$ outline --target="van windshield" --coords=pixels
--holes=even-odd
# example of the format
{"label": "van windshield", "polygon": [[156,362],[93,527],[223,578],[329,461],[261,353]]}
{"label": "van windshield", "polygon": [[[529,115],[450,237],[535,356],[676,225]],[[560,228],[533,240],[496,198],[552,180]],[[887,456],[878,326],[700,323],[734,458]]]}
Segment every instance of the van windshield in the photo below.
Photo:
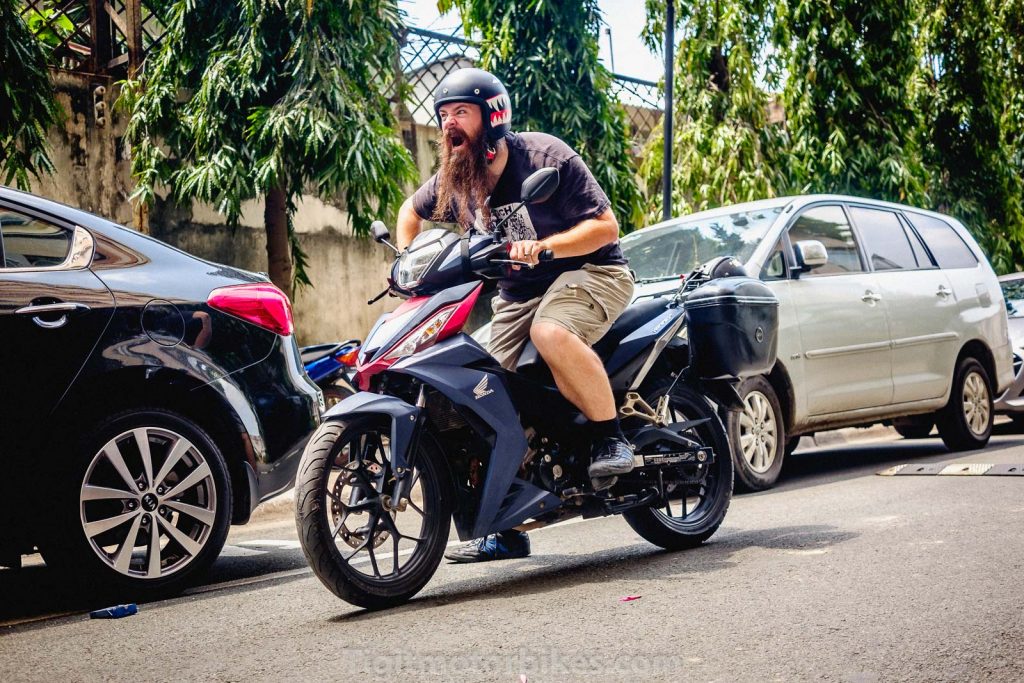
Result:
{"label": "van windshield", "polygon": [[756,210],[736,212],[726,208],[698,219],[685,218],[639,230],[622,238],[621,247],[639,281],[675,278],[689,272],[698,265],[718,256],[734,256],[745,264],[788,202],[781,201],[776,205],[763,206]]}

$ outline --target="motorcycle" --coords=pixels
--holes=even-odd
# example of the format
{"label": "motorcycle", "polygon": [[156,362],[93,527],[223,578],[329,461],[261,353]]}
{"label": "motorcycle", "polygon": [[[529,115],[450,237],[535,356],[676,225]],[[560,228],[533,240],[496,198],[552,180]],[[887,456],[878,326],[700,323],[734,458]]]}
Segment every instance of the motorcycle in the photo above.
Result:
{"label": "motorcycle", "polygon": [[351,374],[355,367],[360,346],[359,339],[351,339],[343,342],[314,345],[300,348],[300,357],[306,373],[320,388],[324,396],[325,406],[329,408],[357,392],[352,380]]}
{"label": "motorcycle", "polygon": [[[507,371],[462,329],[485,283],[502,278],[510,266],[530,267],[510,260],[502,220],[490,234],[461,236],[439,229],[421,232],[403,252],[390,244],[388,230],[378,221],[371,227],[375,238],[397,253],[385,291],[406,299],[396,310],[381,317],[360,348],[356,376],[361,390],[327,411],[302,456],[296,488],[296,514],[302,548],[317,577],[337,596],[360,607],[379,609],[405,603],[429,581],[443,556],[452,519],[463,542],[510,528],[528,530],[574,518],[620,514],[639,535],[658,546],[675,550],[696,547],[715,534],[727,513],[734,483],[730,447],[714,403],[740,406],[733,384],[741,377],[766,371],[774,361],[778,302],[761,282],[745,277],[716,278],[722,263],[706,264],[689,275],[675,296],[640,302],[626,309],[593,348],[605,363],[625,433],[635,449],[635,469],[610,485],[589,480],[590,448],[586,417],[557,391],[550,371],[532,343],[527,342],[514,372]],[[523,182],[519,207],[548,199],[558,185],[557,169],[541,169]]]}

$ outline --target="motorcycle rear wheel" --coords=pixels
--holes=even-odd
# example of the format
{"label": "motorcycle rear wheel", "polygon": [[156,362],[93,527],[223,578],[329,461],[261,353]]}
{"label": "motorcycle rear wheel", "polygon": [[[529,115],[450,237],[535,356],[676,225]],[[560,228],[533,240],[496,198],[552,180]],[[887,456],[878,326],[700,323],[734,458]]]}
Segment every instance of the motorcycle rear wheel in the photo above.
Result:
{"label": "motorcycle rear wheel", "polygon": [[[646,540],[665,549],[674,550],[688,549],[701,545],[716,532],[724,519],[731,501],[733,486],[733,463],[726,431],[715,410],[702,395],[690,387],[680,383],[673,388],[670,400],[670,419],[675,422],[708,418],[708,421],[689,430],[683,434],[714,450],[714,457],[699,484],[682,486],[670,494],[668,503],[664,508],[644,507],[625,511],[623,515],[629,525]],[[654,407],[671,386],[673,378],[665,375],[640,390],[645,402]]]}
{"label": "motorcycle rear wheel", "polygon": [[327,421],[313,434],[301,458],[296,485],[296,521],[302,550],[315,574],[330,591],[349,603],[369,609],[381,609],[401,605],[417,593],[433,576],[445,550],[451,519],[450,497],[441,452],[429,434],[422,434],[416,454],[410,454],[412,469],[401,501],[393,502],[396,481],[390,455],[390,422],[387,418],[362,417],[347,421]]}

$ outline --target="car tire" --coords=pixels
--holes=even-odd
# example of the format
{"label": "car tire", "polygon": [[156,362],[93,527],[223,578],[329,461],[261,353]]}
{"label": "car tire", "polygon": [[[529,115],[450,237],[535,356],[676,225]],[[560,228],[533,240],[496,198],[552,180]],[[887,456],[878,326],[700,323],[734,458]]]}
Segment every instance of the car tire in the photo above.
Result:
{"label": "car tire", "polygon": [[947,447],[952,451],[979,449],[987,444],[991,436],[994,417],[992,385],[988,374],[984,367],[974,357],[965,357],[959,363],[955,372],[950,397],[948,403],[939,413],[937,421],[941,438]]}
{"label": "car tire", "polygon": [[772,487],[777,481],[785,458],[787,442],[781,407],[775,390],[763,376],[755,376],[745,380],[738,385],[737,390],[743,404],[743,409],[728,412],[727,427],[733,454],[736,488],[741,491],[761,491]]}
{"label": "car tire", "polygon": [[921,439],[926,438],[930,435],[936,420],[931,416],[926,417],[919,417],[899,418],[892,420],[892,425],[896,432],[906,439]]}
{"label": "car tire", "polygon": [[46,562],[66,571],[75,582],[104,594],[143,599],[175,594],[208,568],[223,548],[231,520],[232,494],[227,468],[219,448],[203,429],[184,416],[160,407],[121,412],[105,419],[74,446],[71,461],[57,463],[55,513],[41,544]]}

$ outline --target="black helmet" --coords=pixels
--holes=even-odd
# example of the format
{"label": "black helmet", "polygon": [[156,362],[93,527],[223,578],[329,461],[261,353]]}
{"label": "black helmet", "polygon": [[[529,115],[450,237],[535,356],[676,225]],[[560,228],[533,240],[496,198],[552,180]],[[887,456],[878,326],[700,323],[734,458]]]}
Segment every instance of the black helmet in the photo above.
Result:
{"label": "black helmet", "polygon": [[487,139],[493,143],[500,139],[511,130],[511,121],[512,115],[509,95],[505,87],[492,73],[476,68],[462,68],[449,73],[438,85],[435,91],[434,111],[440,126],[440,107],[445,104],[455,102],[468,102],[478,105],[481,109],[484,129]]}

